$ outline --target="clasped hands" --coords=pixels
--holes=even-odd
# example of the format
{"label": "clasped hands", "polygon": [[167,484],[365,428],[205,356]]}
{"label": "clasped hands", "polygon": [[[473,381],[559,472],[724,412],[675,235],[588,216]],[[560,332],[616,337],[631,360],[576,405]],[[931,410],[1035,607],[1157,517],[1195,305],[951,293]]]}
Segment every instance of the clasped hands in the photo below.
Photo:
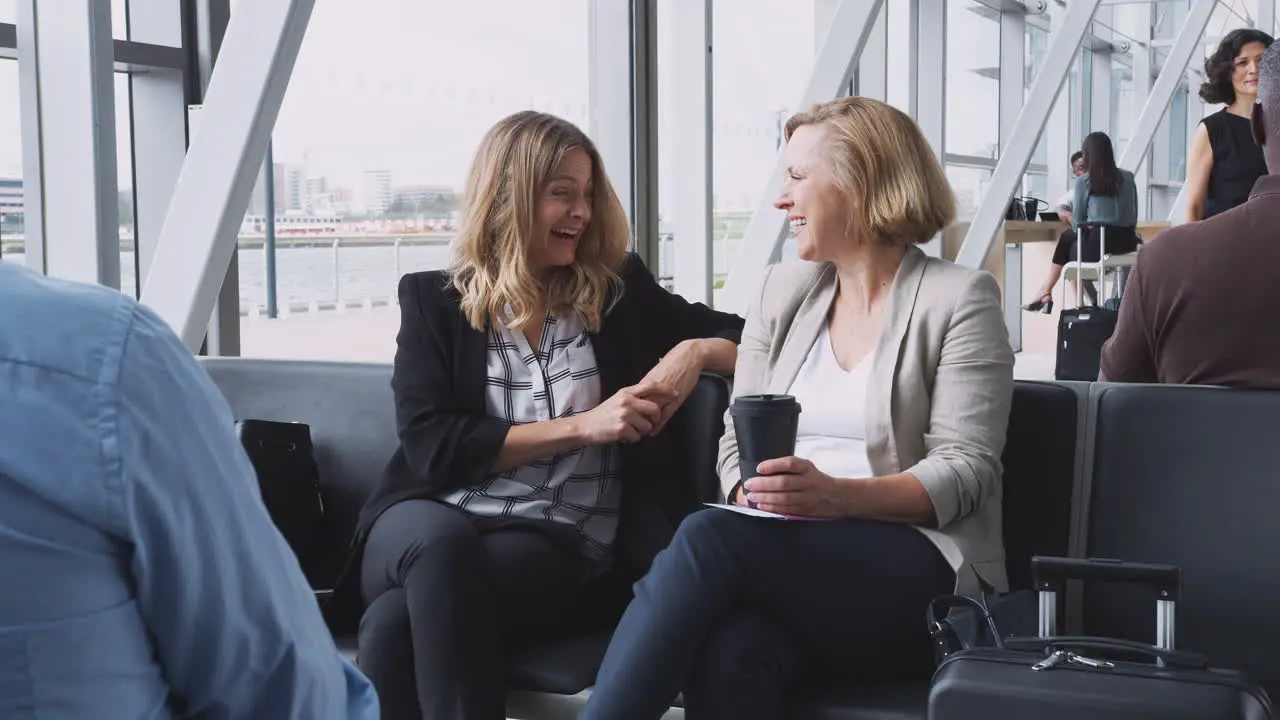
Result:
{"label": "clasped hands", "polygon": [[637,384],[623,388],[591,410],[579,416],[585,439],[589,444],[606,444],[616,442],[633,443],[660,432],[689,395],[697,382],[704,364],[704,358],[696,341],[686,341],[677,345]]}

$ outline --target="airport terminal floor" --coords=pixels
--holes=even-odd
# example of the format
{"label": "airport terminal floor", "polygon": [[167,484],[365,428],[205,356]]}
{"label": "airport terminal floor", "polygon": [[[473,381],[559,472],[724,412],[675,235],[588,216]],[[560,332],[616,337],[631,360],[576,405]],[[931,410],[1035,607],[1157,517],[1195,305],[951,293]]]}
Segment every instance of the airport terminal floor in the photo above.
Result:
{"label": "airport terminal floor", "polygon": [[1277,0],[732,0],[0,0],[0,568],[0,664],[0,719],[187,717],[424,720],[680,719],[1269,718],[1280,686],[1280,528],[1272,446],[1280,433],[1280,346],[1269,232],[1280,219],[1279,137],[1280,46],[1272,52]]}

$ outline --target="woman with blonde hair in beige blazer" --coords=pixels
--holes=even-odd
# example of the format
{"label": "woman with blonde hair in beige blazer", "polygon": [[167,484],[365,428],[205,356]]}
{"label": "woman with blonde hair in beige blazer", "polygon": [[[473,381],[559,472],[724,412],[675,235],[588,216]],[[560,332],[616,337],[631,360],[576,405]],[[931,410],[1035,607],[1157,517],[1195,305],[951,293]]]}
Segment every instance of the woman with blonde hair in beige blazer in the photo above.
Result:
{"label": "woman with blonde hair in beige blazer", "polygon": [[1001,461],[1013,387],[1013,363],[996,282],[990,275],[929,257],[919,247],[953,220],[955,202],[942,168],[913,120],[887,104],[851,96],[791,117],[786,128],[786,179],[775,206],[787,212],[802,262],[773,266],[749,309],[736,364],[734,395],[791,394],[801,406],[796,456],[767,460],[741,485],[733,424],[722,440],[718,472],[729,501],[785,515],[829,520],[813,522],[756,517],[708,508],[689,516],[639,584],[608,651],[583,718],[658,718],[682,689],[688,716],[744,719],[785,717],[782,699],[798,662],[806,676],[834,676],[844,685],[927,671],[930,654],[923,618],[928,600],[941,593],[976,593],[980,577],[1001,591],[1006,586],[1001,528]]}

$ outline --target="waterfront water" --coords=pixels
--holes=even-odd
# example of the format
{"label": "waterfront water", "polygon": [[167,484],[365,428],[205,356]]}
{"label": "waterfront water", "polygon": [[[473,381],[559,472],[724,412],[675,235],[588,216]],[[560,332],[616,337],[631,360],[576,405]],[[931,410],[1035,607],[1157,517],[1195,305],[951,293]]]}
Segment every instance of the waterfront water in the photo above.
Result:
{"label": "waterfront water", "polygon": [[[399,276],[404,273],[444,268],[448,262],[449,250],[446,244],[400,246],[398,264],[394,246],[361,247],[342,247],[336,252],[330,247],[281,248],[277,252],[277,301],[279,305],[304,309],[313,304],[332,304],[339,298],[348,304],[383,303],[394,300]],[[260,248],[242,248],[239,253],[240,296],[242,312],[264,311],[266,302],[265,251]],[[136,286],[133,252],[121,252],[121,289],[134,294]],[[3,256],[4,261],[22,263],[25,259],[22,253],[8,253]]]}
{"label": "waterfront water", "polygon": [[[447,241],[396,246],[342,245],[335,251],[331,246],[311,247],[279,247],[276,254],[277,286],[277,303],[282,312],[332,309],[339,300],[348,306],[381,305],[394,301],[399,277],[405,273],[445,268],[451,252]],[[238,254],[241,313],[246,314],[265,313],[266,299],[265,251],[260,247],[241,247]],[[720,277],[727,271],[728,261],[736,251],[739,240],[716,239],[715,272]],[[136,294],[134,254],[131,250],[121,252],[121,288],[125,293]],[[660,275],[666,277],[672,275],[674,258],[668,239],[661,248]],[[10,252],[3,255],[4,261],[24,263],[24,254]]]}

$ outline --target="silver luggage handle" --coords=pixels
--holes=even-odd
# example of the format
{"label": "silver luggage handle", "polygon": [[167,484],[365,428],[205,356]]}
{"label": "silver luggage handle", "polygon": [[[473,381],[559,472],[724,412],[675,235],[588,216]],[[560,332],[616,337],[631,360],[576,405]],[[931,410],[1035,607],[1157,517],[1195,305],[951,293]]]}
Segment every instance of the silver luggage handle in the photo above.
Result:
{"label": "silver luggage handle", "polygon": [[[1090,228],[1097,228],[1099,232],[1099,264],[1102,264],[1106,254],[1105,244],[1106,224],[1094,224],[1086,222],[1077,226],[1076,231],[1076,308],[1083,308],[1083,270],[1082,241],[1083,233]],[[1106,274],[1105,269],[1099,273],[1097,293],[1099,298],[1106,298]],[[1065,309],[1065,284],[1064,282],[1063,297],[1063,306]]]}
{"label": "silver luggage handle", "polygon": [[1074,579],[1086,582],[1108,582],[1137,584],[1152,587],[1159,593],[1156,611],[1156,647],[1165,650],[1175,650],[1176,602],[1180,593],[1180,569],[1174,565],[1130,562],[1110,559],[1088,559],[1036,556],[1031,560],[1033,585],[1039,594],[1039,610],[1038,631],[1042,638],[1056,635],[1057,595],[1063,590],[1066,581]]}

